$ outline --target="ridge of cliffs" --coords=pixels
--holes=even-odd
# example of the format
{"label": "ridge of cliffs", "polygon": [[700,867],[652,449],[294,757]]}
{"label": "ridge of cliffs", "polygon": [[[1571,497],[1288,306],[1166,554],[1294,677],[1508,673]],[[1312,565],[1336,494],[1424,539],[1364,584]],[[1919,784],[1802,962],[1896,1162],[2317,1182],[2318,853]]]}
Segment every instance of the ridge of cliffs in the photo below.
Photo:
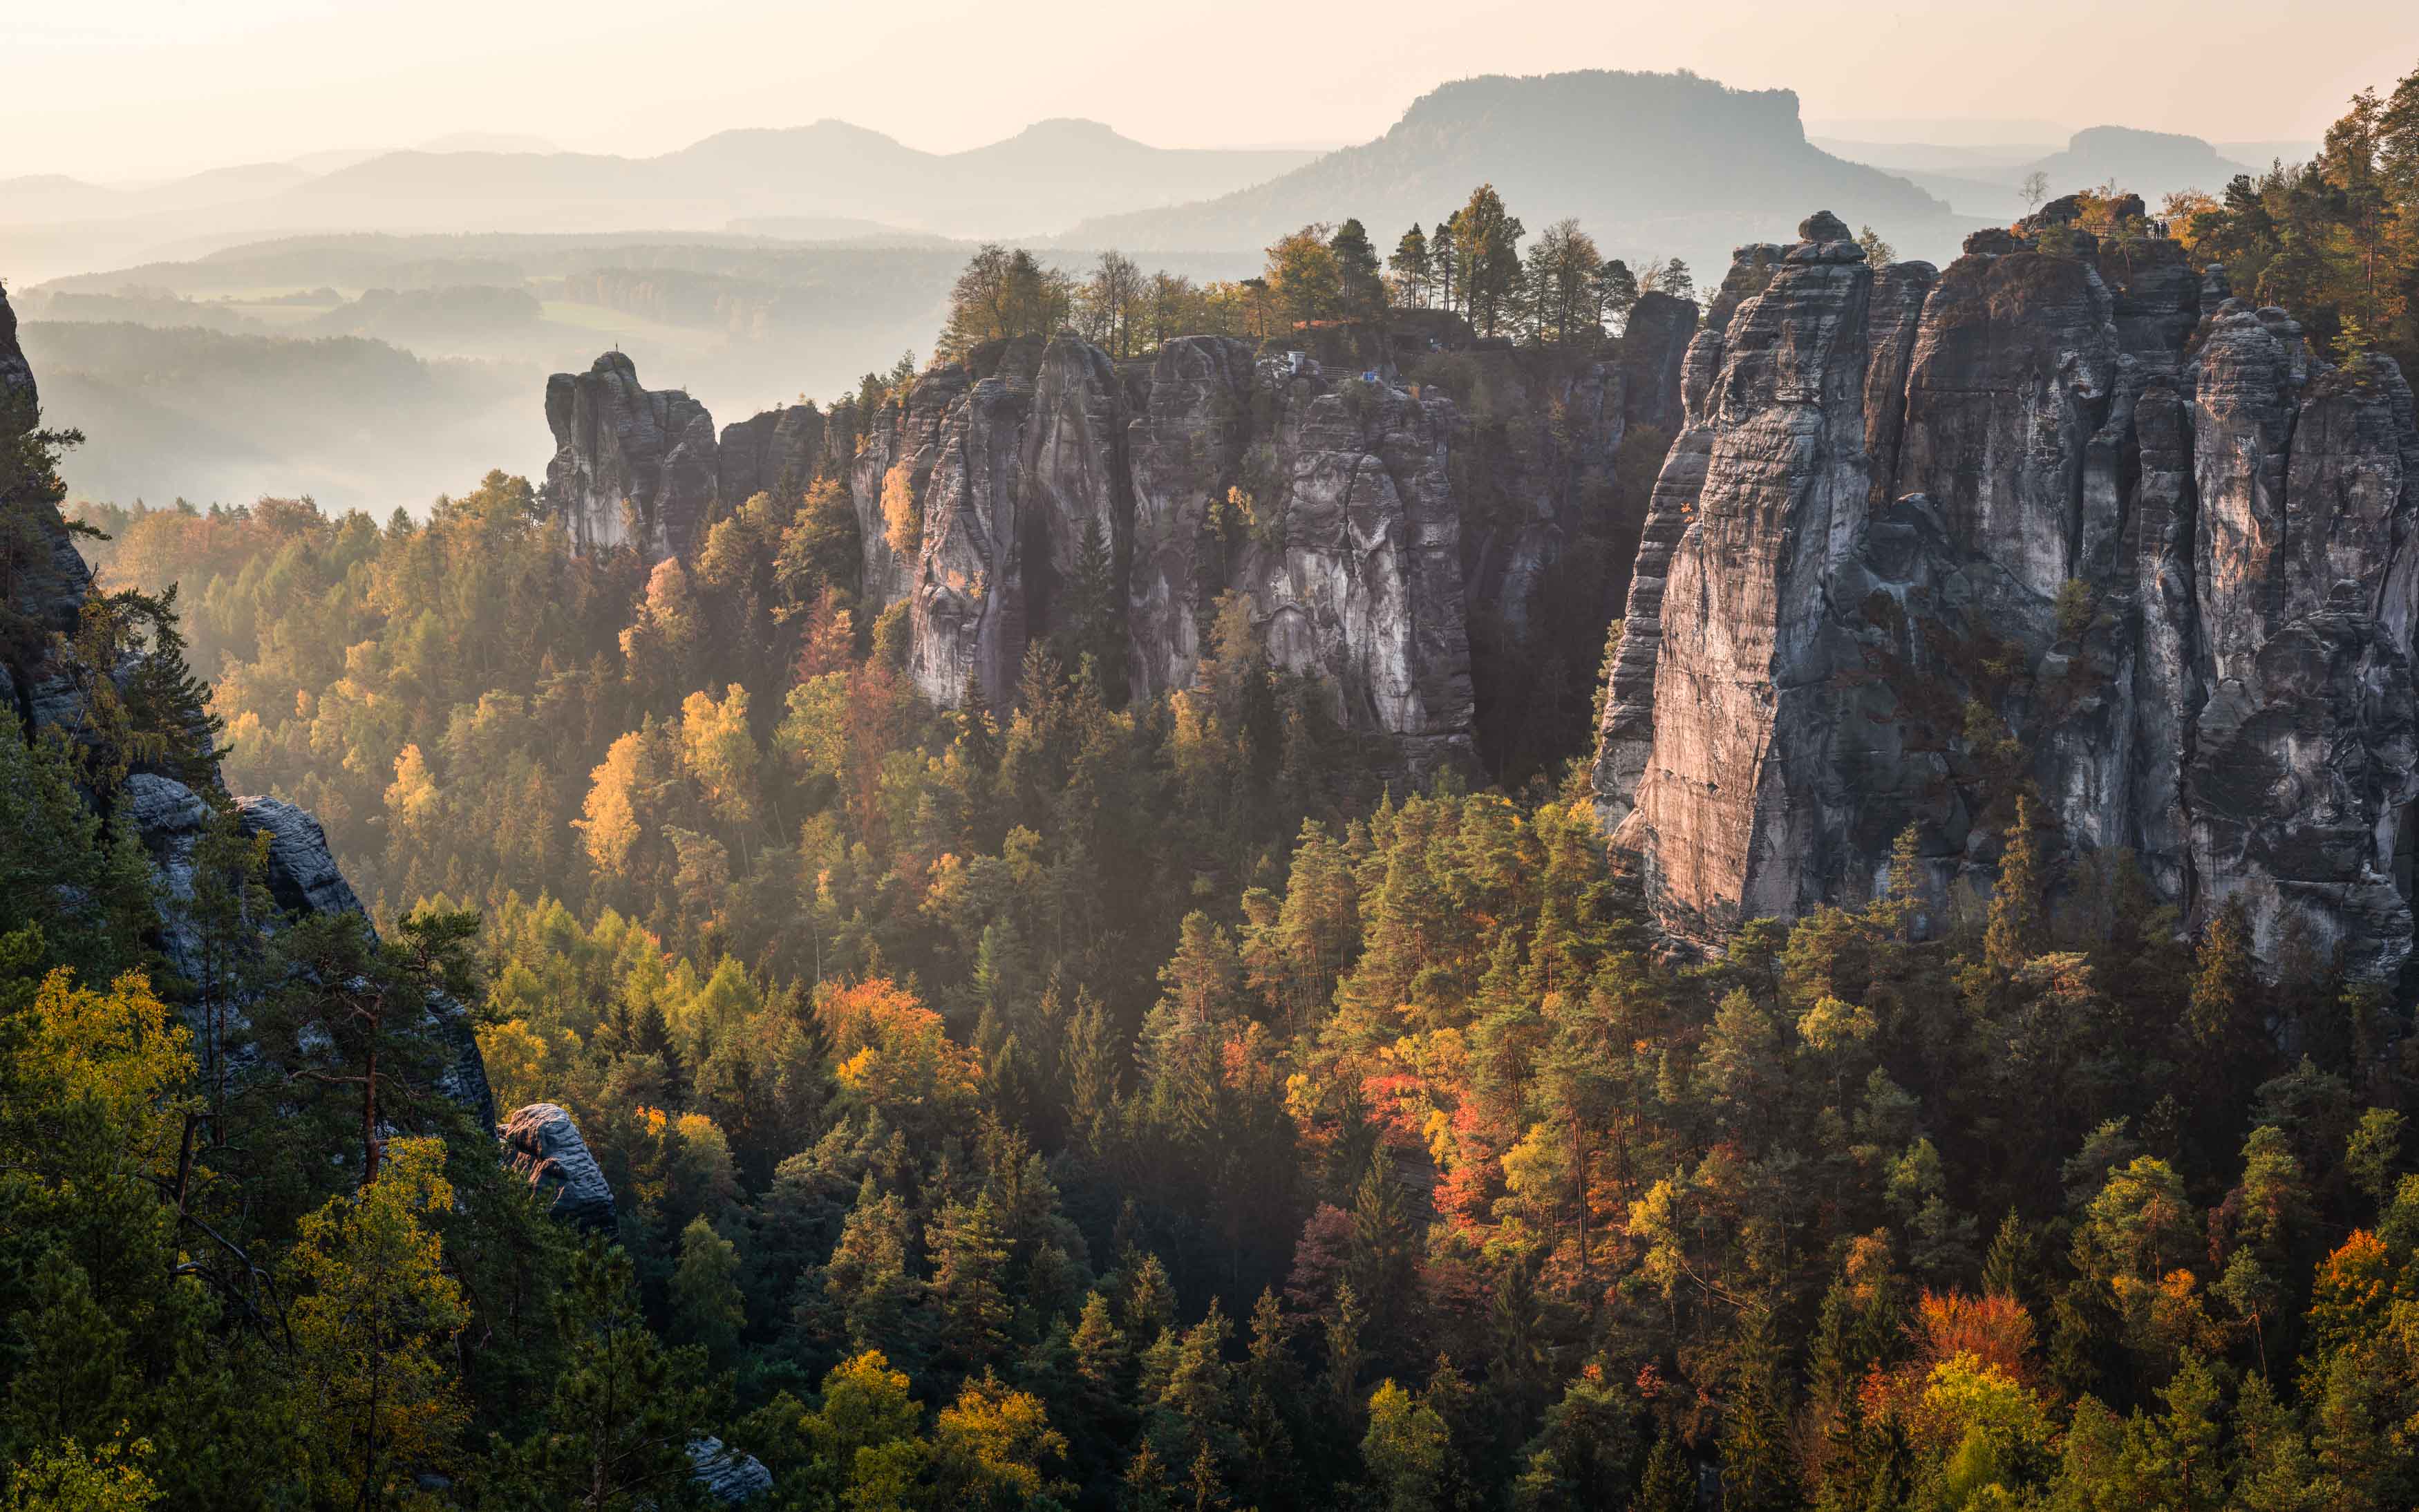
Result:
{"label": "ridge of cliffs", "polygon": [[1894,840],[1913,828],[1929,908],[1989,888],[2022,796],[2075,882],[2061,906],[2092,907],[2128,855],[2149,890],[2195,927],[2238,901],[2263,962],[2338,962],[2350,975],[2392,982],[2411,957],[2412,818],[2419,771],[2411,660],[2419,600],[2419,440],[2410,387],[2391,361],[2366,354],[2332,366],[2309,350],[2289,315],[2230,297],[2223,269],[2195,270],[2165,237],[2095,239],[2063,200],[2012,229],[1978,232],[1946,270],[1918,261],[1873,269],[1838,219],[1818,212],[1793,244],[1742,247],[1684,358],[1681,424],[1656,482],[1601,716],[1593,783],[1601,820],[1669,937],[1685,947],[1717,949],[1744,919],[1860,904],[1887,887]]}
{"label": "ridge of cliffs", "polygon": [[[78,786],[84,801],[105,816],[122,817],[149,861],[157,921],[149,941],[175,974],[188,982],[208,980],[203,927],[195,917],[196,853],[212,823],[214,805],[230,810],[238,834],[263,845],[270,916],[254,921],[263,934],[275,933],[301,916],[365,913],[330,852],[323,830],[313,815],[279,798],[226,795],[207,728],[181,743],[207,754],[196,759],[135,752],[123,778],[104,792]],[[72,743],[87,738],[96,722],[86,716],[104,681],[122,692],[145,675],[151,652],[131,652],[105,671],[86,667],[71,640],[97,588],[65,520],[49,496],[0,496],[9,532],[6,618],[10,634],[0,638],[0,702],[29,737],[54,728]],[[485,1067],[465,1005],[439,991],[425,1004],[428,1026],[446,1057],[433,1086],[490,1127],[496,1116]],[[0,442],[14,443],[37,424],[39,391],[16,339],[16,320],[4,291],[0,291]],[[71,912],[85,903],[64,898],[58,906]]]}
{"label": "ridge of cliffs", "polygon": [[1601,353],[1545,355],[1471,340],[1451,316],[1375,328],[1321,329],[1256,345],[1224,336],[1187,336],[1124,363],[1072,334],[997,342],[922,374],[902,394],[873,406],[790,407],[722,427],[684,393],[645,391],[622,353],[548,381],[547,413],[557,445],[545,494],[584,551],[630,547],[652,558],[689,556],[712,521],[757,492],[828,476],[844,486],[859,529],[862,611],[904,614],[909,671],[932,702],[955,707],[970,691],[1004,708],[1030,644],[1078,644],[1098,654],[1105,674],[1143,697],[1191,687],[1222,601],[1241,605],[1273,668],[1317,681],[1338,725],[1391,741],[1405,772],[1471,764],[1477,755],[1473,661],[1517,662],[1536,638],[1528,607],[1575,539],[1603,540],[1616,569],[1588,602],[1592,657],[1623,589],[1643,507],[1624,517],[1612,484],[1616,454],[1633,433],[1656,445],[1679,420],[1679,370],[1698,315],[1693,301],[1648,293],[1621,341]]}

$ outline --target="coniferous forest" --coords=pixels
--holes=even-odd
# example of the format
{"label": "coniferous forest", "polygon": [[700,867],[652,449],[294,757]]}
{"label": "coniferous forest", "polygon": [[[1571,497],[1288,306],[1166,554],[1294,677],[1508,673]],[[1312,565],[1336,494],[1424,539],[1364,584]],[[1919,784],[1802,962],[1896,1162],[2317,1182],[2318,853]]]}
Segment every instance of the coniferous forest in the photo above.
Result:
{"label": "coniferous forest", "polygon": [[[0,1442],[8,1508],[664,1508],[722,1504],[707,1468],[761,1465],[748,1504],[798,1509],[1723,1509],[2343,1512],[2419,1503],[2419,1052],[2411,992],[2311,954],[2263,966],[2236,910],[2192,928],[2124,856],[2072,869],[2023,791],[2001,810],[1995,881],[1934,907],[1918,894],[1914,848],[1871,901],[1744,925],[1719,955],[1671,951],[1599,825],[1588,778],[1606,543],[1581,542],[1530,608],[1563,683],[1480,705],[1479,763],[1416,779],[1264,648],[1240,598],[1207,599],[1192,686],[1148,698],[1128,687],[1106,548],[1096,541],[1009,688],[937,708],[909,676],[904,612],[867,609],[859,521],[832,474],[727,502],[688,557],[578,550],[530,482],[496,471],[421,517],[327,516],[307,501],[75,512],[97,586],[65,624],[36,611],[62,451],[81,442],[23,409],[0,415],[0,641],[71,669],[79,723],[0,729]],[[1677,264],[1633,272],[1565,224],[1532,243],[1490,189],[1382,259],[1357,221],[1286,239],[1262,279],[1199,291],[1108,265],[1088,283],[989,249],[963,279],[942,351],[1075,325],[1120,357],[1204,328],[1247,336],[1432,308],[1501,338],[1541,372],[1610,347],[1640,291],[1694,292]],[[2355,102],[2318,160],[2166,208],[2168,231],[2335,352],[2419,353],[2419,75]],[[438,997],[467,1011],[497,1110],[559,1104],[611,1189],[609,1217],[563,1223],[449,1083]],[[273,794],[316,816],[367,914],[280,915],[267,836],[242,825],[227,792]],[[135,811],[157,774],[204,795],[179,851],[191,930],[169,943]],[[869,376],[831,422],[904,406],[914,363]],[[1659,450],[1614,471],[1615,514],[1642,515]]]}

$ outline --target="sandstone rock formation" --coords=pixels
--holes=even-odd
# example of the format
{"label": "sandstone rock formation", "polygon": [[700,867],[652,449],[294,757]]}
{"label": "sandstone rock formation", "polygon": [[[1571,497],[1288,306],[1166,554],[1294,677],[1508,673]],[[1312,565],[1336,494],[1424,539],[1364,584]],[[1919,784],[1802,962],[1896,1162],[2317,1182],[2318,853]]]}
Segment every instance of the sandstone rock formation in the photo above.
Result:
{"label": "sandstone rock formation", "polygon": [[996,703],[1009,695],[1026,645],[1059,627],[1088,542],[1122,579],[1130,683],[1143,696],[1191,686],[1212,601],[1226,591],[1242,595],[1274,666],[1321,680],[1343,724],[1396,737],[1410,768],[1466,757],[1471,703],[1456,499],[1445,468],[1456,424],[1451,402],[1390,383],[1335,379],[1299,355],[1259,360],[1230,337],[1181,337],[1125,376],[1097,348],[1065,336],[1041,348],[991,349],[929,375],[871,431],[851,479],[866,537],[867,598],[908,605],[913,674],[928,698],[953,706],[971,686]]}
{"label": "sandstone rock formation", "polygon": [[1595,779],[1600,814],[1675,941],[1716,949],[1743,918],[1861,902],[1885,885],[1893,838],[1913,825],[1935,901],[1957,880],[1986,889],[2019,793],[2031,794],[2071,856],[2133,852],[2152,887],[2196,923],[2239,898],[2265,959],[2308,949],[2359,975],[2393,978],[2411,953],[2409,822],[2419,783],[2411,672],[2419,438],[2402,375],[2374,357],[2334,370],[2309,352],[2284,312],[2253,310],[2160,238],[2103,246],[2057,204],[2017,230],[1978,233],[1956,263],[1872,269],[1836,217],[1810,217],[1795,246],[1743,248],[1684,364],[1682,425],[1656,486],[1601,724]]}
{"label": "sandstone rock formation", "polygon": [[[1004,709],[1027,648],[1038,641],[1110,661],[1112,676],[1144,698],[1192,685],[1219,597],[1239,594],[1276,667],[1318,681],[1344,726],[1394,739],[1407,771],[1469,759],[1473,715],[1469,624],[1482,619],[1502,659],[1518,659],[1534,588],[1574,537],[1591,535],[1626,564],[1641,521],[1610,516],[1613,456],[1631,426],[1671,423],[1696,306],[1659,293],[1641,299],[1621,348],[1606,357],[1473,350],[1458,318],[1306,332],[1302,347],[1351,360],[1340,372],[1307,352],[1191,335],[1122,365],[1075,336],[995,342],[921,376],[901,401],[772,410],[722,431],[686,395],[643,390],[627,357],[609,352],[586,374],[550,379],[547,413],[558,445],[546,491],[585,551],[634,543],[651,556],[690,551],[713,513],[818,471],[845,480],[860,533],[860,612],[904,614],[912,675],[928,699],[955,706],[972,690]],[[1435,383],[1406,382],[1396,360],[1451,372],[1455,391],[1484,394],[1479,413],[1467,415]]]}
{"label": "sandstone rock formation", "polygon": [[1683,422],[1680,378],[1688,345],[1697,331],[1699,312],[1694,302],[1658,290],[1641,295],[1626,319],[1619,363],[1624,379],[1624,415],[1627,424],[1652,426],[1670,436]]}
{"label": "sandstone rock formation", "polygon": [[770,1471],[752,1456],[729,1450],[718,1438],[709,1436],[692,1440],[686,1448],[693,1466],[691,1480],[718,1503],[734,1506],[772,1491],[774,1482]]}
{"label": "sandstone rock formation", "polygon": [[823,413],[811,403],[778,408],[722,427],[716,456],[716,500],[726,507],[735,507],[758,493],[801,494],[823,470],[826,449],[826,425]]}
{"label": "sandstone rock formation", "polygon": [[[226,797],[213,764],[196,792],[193,771],[138,761],[113,792],[89,795],[87,800],[121,814],[151,860],[157,887],[158,920],[152,942],[177,975],[189,982],[204,979],[202,932],[194,917],[196,848],[213,820],[213,804],[230,811],[238,834],[267,839],[266,886],[277,916],[261,921],[270,933],[301,915],[362,914],[360,903],[337,869],[318,822],[295,806],[271,797]],[[44,499],[0,499],[12,526],[30,532],[37,548],[9,582],[4,608],[13,634],[0,640],[0,698],[29,735],[48,724],[75,735],[85,724],[85,692],[78,677],[95,675],[79,668],[62,637],[74,626],[93,582],[56,508]],[[425,1026],[449,1054],[435,1087],[485,1124],[493,1120],[492,1094],[465,1006],[441,993],[431,995],[424,1009]],[[0,435],[12,438],[35,423],[39,391],[15,340],[15,321],[5,296],[0,294]],[[138,669],[131,658],[108,674],[123,681]]]}
{"label": "sandstone rock formation", "polygon": [[717,447],[712,416],[683,391],[650,391],[641,387],[629,357],[615,351],[600,356],[585,374],[555,374],[547,382],[546,415],[557,450],[547,468],[544,497],[567,522],[578,549],[589,552],[631,544],[651,558],[688,554],[698,543],[716,496]]}
{"label": "sandstone rock formation", "polygon": [[540,1194],[551,1191],[550,1216],[581,1227],[610,1229],[616,1217],[616,1196],[567,1111],[555,1103],[536,1103],[516,1109],[498,1132],[512,1169]]}

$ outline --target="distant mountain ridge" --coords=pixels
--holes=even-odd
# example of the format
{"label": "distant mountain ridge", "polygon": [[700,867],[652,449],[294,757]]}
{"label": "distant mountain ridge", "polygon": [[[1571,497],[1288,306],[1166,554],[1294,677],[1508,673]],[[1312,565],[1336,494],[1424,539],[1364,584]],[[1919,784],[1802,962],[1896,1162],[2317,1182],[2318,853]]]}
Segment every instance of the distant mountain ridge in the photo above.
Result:
{"label": "distant mountain ridge", "polygon": [[[2111,182],[2140,194],[2154,208],[2169,193],[2192,188],[2217,194],[2235,175],[2262,171],[2270,158],[2289,155],[2282,151],[2259,155],[2257,162],[2235,161],[2200,137],[2102,124],[2073,132],[2062,149],[1985,157],[1982,149],[1965,149],[1962,162],[1955,148],[1927,148],[1920,143],[1863,144],[1876,163],[1903,173],[1919,187],[1949,203],[1961,213],[2010,219],[2031,210],[2019,188],[2028,174],[2042,173],[2052,196]],[[1835,149],[1856,157],[1859,144],[1841,142]],[[2254,147],[2290,148],[2297,144],[2247,144]]]}
{"label": "distant mountain ridge", "polygon": [[1484,76],[1445,85],[1416,100],[1392,129],[1375,141],[1333,152],[1270,182],[1189,206],[1128,213],[1076,225],[1061,240],[1148,250],[1261,245],[1303,224],[1356,216],[1385,242],[1413,222],[1426,224],[1462,203],[1474,184],[1490,180],[1533,233],[1563,216],[1577,216],[1610,252],[1679,254],[1703,268],[1724,267],[1733,245],[1782,234],[1812,204],[1826,205],[1853,224],[1872,224],[1908,255],[1950,255],[1968,224],[1903,177],[1830,155],[1807,141],[1793,90],[1737,90],[1693,74],[1590,71],[1525,77]]}
{"label": "distant mountain ridge", "polygon": [[[802,127],[728,130],[657,157],[515,149],[515,139],[455,136],[407,150],[315,155],[304,162],[243,165],[149,185],[118,188],[50,174],[0,179],[0,274],[29,283],[116,264],[191,256],[207,243],[300,233],[391,232],[718,233],[737,225],[794,225],[814,240],[821,226],[853,223],[829,240],[880,237],[1037,238],[1092,216],[1219,194],[1278,176],[1318,156],[1311,150],[1160,148],[1131,139],[1096,121],[1054,117],[985,146],[951,153],[923,152],[879,132],[829,118]],[[483,145],[468,150],[438,150],[458,141]]]}

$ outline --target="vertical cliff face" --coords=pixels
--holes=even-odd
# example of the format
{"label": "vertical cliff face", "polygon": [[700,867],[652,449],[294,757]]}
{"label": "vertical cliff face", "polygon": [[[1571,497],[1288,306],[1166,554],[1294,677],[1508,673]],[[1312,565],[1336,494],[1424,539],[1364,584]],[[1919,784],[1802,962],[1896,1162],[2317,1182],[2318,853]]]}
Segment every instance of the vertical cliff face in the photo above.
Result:
{"label": "vertical cliff face", "polygon": [[[1600,606],[1560,600],[1563,620],[1611,614],[1641,521],[1614,499],[1615,455],[1633,430],[1675,424],[1697,307],[1659,293],[1640,300],[1621,346],[1606,353],[1468,350],[1468,330],[1450,316],[1306,332],[1306,345],[1349,359],[1333,371],[1304,350],[1264,355],[1232,337],[1185,336],[1125,365],[1075,336],[995,342],[921,376],[901,401],[774,409],[722,429],[685,393],[646,391],[622,353],[549,380],[546,409],[557,446],[546,490],[583,551],[632,547],[652,557],[690,553],[713,517],[759,491],[800,488],[818,474],[844,482],[860,532],[862,612],[904,614],[911,673],[932,701],[954,706],[973,688],[1004,709],[1026,649],[1037,641],[1116,661],[1124,685],[1143,698],[1191,686],[1221,595],[1239,595],[1275,666],[1320,681],[1346,726],[1393,737],[1412,771],[1472,757],[1472,614],[1496,662],[1514,667],[1533,649],[1530,611],[1540,583],[1579,538],[1603,559]],[[1404,380],[1397,354],[1431,367],[1426,384]],[[1445,387],[1474,396],[1470,414],[1443,395]]]}
{"label": "vertical cliff face", "polygon": [[1454,406],[1442,397],[1414,398],[1404,389],[1356,379],[1333,386],[1309,363],[1299,371],[1282,358],[1262,363],[1256,384],[1280,415],[1267,446],[1273,486],[1261,489],[1230,581],[1249,597],[1273,665],[1317,677],[1335,693],[1341,723],[1395,735],[1414,770],[1468,758],[1471,698],[1460,556],[1460,519],[1446,457],[1456,421]]}
{"label": "vertical cliff face", "polygon": [[553,508],[564,517],[580,550],[592,551],[631,544],[650,557],[688,554],[700,540],[716,494],[717,445],[711,414],[684,392],[645,390],[629,357],[615,351],[600,356],[586,374],[557,374],[548,379],[545,412],[558,450],[548,465],[545,491]]}
{"label": "vertical cliff face", "polygon": [[1093,571],[1104,563],[1112,585],[1122,582],[1132,548],[1133,501],[1128,449],[1129,404],[1116,366],[1103,351],[1079,340],[1063,336],[1048,345],[1036,376],[1021,471],[1031,505],[1022,512],[1022,580],[1029,636],[1042,639],[1071,629],[1087,548],[1096,553]]}
{"label": "vertical cliff face", "polygon": [[942,416],[919,503],[923,536],[910,596],[911,671],[925,696],[939,705],[957,706],[971,690],[997,704],[1012,690],[1027,633],[1024,516],[1029,504],[1025,471],[1025,431],[1035,395],[1032,382],[1021,376],[994,376],[973,382]]}
{"label": "vertical cliff face", "polygon": [[801,404],[767,410],[722,428],[716,455],[716,497],[720,503],[732,508],[759,493],[796,495],[803,492],[823,470],[827,444],[825,418],[813,404]]}
{"label": "vertical cliff face", "polygon": [[[194,916],[195,852],[218,808],[242,835],[261,840],[266,856],[264,882],[279,914],[261,922],[272,933],[295,917],[364,912],[330,852],[322,828],[309,813],[273,797],[227,797],[213,761],[200,764],[205,779],[196,780],[193,763],[138,757],[112,790],[85,793],[85,800],[105,814],[122,818],[152,862],[158,921],[149,940],[175,973],[190,981],[205,980],[203,925]],[[32,548],[10,565],[0,602],[0,702],[29,737],[51,727],[73,742],[89,738],[85,690],[106,677],[123,684],[142,670],[135,656],[105,671],[80,665],[66,637],[76,625],[94,583],[52,498],[0,470],[0,533]],[[441,993],[425,1003],[426,1026],[449,1054],[435,1087],[487,1123],[495,1111],[482,1058],[464,1006]],[[14,314],[0,292],[0,446],[13,443],[39,421],[39,390],[17,343]],[[88,901],[59,900],[63,911],[89,906]]]}
{"label": "vertical cliff face", "polygon": [[972,687],[1004,706],[1027,645],[1066,627],[1087,548],[1122,588],[1129,678],[1144,696],[1192,685],[1211,605],[1225,592],[1241,595],[1274,667],[1320,679],[1346,726],[1395,736],[1412,767],[1467,758],[1471,704],[1457,501],[1446,467],[1456,421],[1451,402],[1380,382],[1333,379],[1298,355],[1256,361],[1243,343],[1217,337],[1179,338],[1128,376],[1088,344],[1065,336],[1044,347],[990,350],[928,376],[869,438],[852,473],[859,515],[868,527],[868,594],[908,606],[913,675],[929,699],[955,706]]}
{"label": "vertical cliff face", "polygon": [[1203,548],[1213,507],[1223,505],[1238,481],[1252,424],[1254,368],[1250,347],[1232,338],[1203,336],[1166,342],[1156,356],[1140,409],[1130,425],[1128,446],[1134,508],[1127,596],[1133,688],[1144,697],[1189,685],[1202,649],[1199,632],[1202,609],[1222,586],[1224,574],[1204,562]]}
{"label": "vertical cliff face", "polygon": [[2129,849],[2155,888],[2197,919],[2240,898],[2266,958],[2307,947],[2370,976],[2397,973],[2411,948],[2406,823],[2419,787],[2410,670],[2419,446],[2407,384],[2380,359],[2332,370],[2313,358],[2282,311],[2255,311],[2187,268],[2173,242],[2100,247],[2056,205],[2020,233],[1980,233],[1952,266],[1869,269],[1837,223],[1817,215],[1785,253],[1745,248],[1684,364],[1684,423],[1656,486],[1599,735],[1595,779],[1600,811],[1675,938],[1717,948],[1741,918],[1862,901],[1884,884],[1891,841],[1914,825],[1934,893],[1958,877],[1987,887],[2018,795],[2031,794],[2071,854]]}
{"label": "vertical cliff face", "polygon": [[1658,291],[1641,294],[1629,315],[1624,332],[1619,366],[1623,378],[1623,411],[1626,424],[1652,426],[1669,436],[1678,430],[1684,419],[1680,379],[1688,346],[1697,331],[1699,313],[1694,301]]}

